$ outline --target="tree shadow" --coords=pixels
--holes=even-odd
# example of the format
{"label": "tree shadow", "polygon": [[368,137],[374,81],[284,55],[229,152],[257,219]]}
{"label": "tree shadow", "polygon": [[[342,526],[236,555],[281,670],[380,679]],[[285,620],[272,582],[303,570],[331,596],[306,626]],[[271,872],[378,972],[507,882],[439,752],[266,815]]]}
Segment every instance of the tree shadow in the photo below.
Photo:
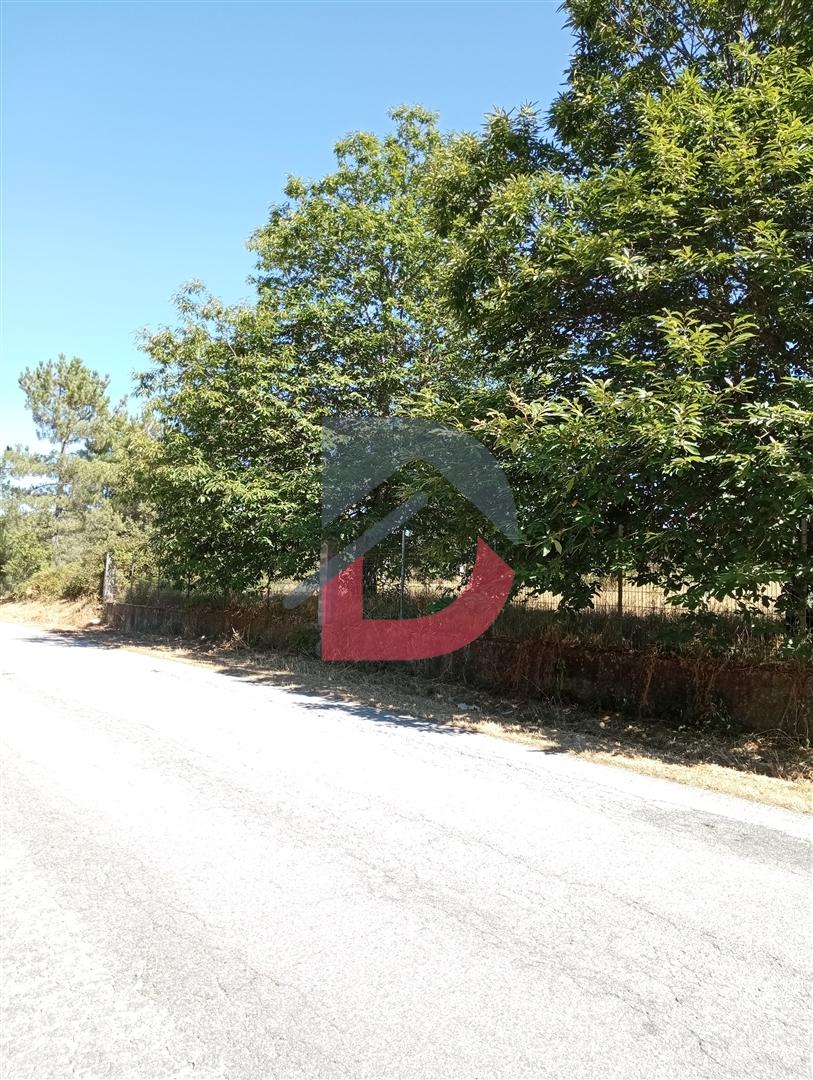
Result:
{"label": "tree shadow", "polygon": [[[165,658],[191,662],[250,685],[280,688],[296,697],[298,707],[314,711],[336,710],[374,723],[415,729],[447,736],[460,736],[469,733],[464,726],[452,727],[445,718],[437,719],[431,714],[416,717],[414,705],[409,712],[405,707],[403,691],[393,687],[389,695],[386,686],[377,685],[374,690],[359,682],[354,683],[352,697],[348,697],[347,679],[336,680],[330,672],[328,662],[276,653],[256,654],[247,650],[214,648],[206,645],[191,645],[188,640],[127,634],[105,628],[88,627],[79,629],[61,629],[16,637],[34,644],[56,647],[66,646],[86,649],[121,650],[135,646],[151,649]],[[420,694],[420,679],[415,675],[415,682]],[[183,655],[178,656],[174,649],[183,649]]]}
{"label": "tree shadow", "polygon": [[716,764],[735,771],[793,780],[813,780],[813,760],[810,749],[784,732],[741,733],[647,717],[631,717],[618,712],[594,710],[552,699],[511,697],[429,675],[408,665],[330,662],[297,653],[250,650],[238,644],[119,632],[100,625],[81,628],[56,630],[28,639],[43,644],[115,650],[136,646],[166,657],[199,663],[224,675],[253,685],[277,687],[295,695],[301,708],[323,711],[333,708],[373,723],[454,736],[485,730],[526,744],[528,751],[543,754],[604,755],[620,759],[645,758],[651,762],[695,768]]}

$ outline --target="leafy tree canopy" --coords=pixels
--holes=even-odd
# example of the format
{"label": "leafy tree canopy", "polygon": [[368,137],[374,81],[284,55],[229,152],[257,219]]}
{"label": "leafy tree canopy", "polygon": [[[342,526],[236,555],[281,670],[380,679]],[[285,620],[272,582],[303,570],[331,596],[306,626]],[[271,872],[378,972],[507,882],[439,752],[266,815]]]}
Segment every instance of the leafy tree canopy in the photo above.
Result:
{"label": "leafy tree canopy", "polygon": [[123,482],[139,426],[128,418],[123,405],[111,406],[108,394],[108,379],[89,369],[80,358],[62,356],[24,371],[19,380],[39,438],[48,444],[45,449],[7,448],[2,461],[0,572],[5,588],[15,591],[36,588],[35,575],[45,575],[50,585],[43,591],[95,592],[105,550],[113,550],[123,558],[144,545],[145,509],[123,499]]}
{"label": "leafy tree canopy", "polygon": [[[423,181],[431,158],[442,142],[432,115],[418,108],[393,110],[394,132],[382,138],[360,131],[336,146],[336,171],[318,181],[288,180],[286,202],[272,209],[268,222],[255,233],[250,245],[257,254],[256,303],[228,308],[195,284],[179,297],[180,327],[148,336],[144,346],[154,364],[142,383],[157,412],[164,433],[143,477],[155,504],[164,570],[177,579],[221,589],[251,588],[269,577],[295,576],[313,569],[319,552],[321,423],[327,417],[388,416],[410,410],[418,399],[466,388],[470,357],[449,330],[439,280],[445,244],[431,227]],[[358,533],[370,514],[383,515],[397,496],[386,488],[367,501],[344,526],[347,535]]]}
{"label": "leafy tree canopy", "polygon": [[813,78],[807,33],[772,5],[630,1],[611,5],[575,0],[567,6],[578,43],[566,88],[552,109],[548,129],[531,109],[492,116],[482,137],[464,136],[438,154],[434,176],[436,222],[451,245],[447,286],[458,317],[488,358],[495,379],[465,405],[479,430],[499,447],[524,509],[526,581],[563,590],[572,603],[584,603],[601,575],[622,564],[694,596],[726,590],[748,593],[772,576],[791,582],[810,571],[801,547],[802,524],[811,514],[811,463],[813,336]]}

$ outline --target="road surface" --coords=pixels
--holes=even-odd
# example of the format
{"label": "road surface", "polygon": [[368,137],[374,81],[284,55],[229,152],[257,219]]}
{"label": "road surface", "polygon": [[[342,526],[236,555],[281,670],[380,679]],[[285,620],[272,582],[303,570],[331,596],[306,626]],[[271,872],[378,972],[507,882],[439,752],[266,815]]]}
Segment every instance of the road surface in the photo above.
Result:
{"label": "road surface", "polygon": [[352,1077],[759,1078],[808,1077],[810,1070],[809,982],[811,865],[807,818],[523,746],[343,704],[153,656],[76,642],[20,626],[0,626],[3,753],[3,1079],[76,1077]]}

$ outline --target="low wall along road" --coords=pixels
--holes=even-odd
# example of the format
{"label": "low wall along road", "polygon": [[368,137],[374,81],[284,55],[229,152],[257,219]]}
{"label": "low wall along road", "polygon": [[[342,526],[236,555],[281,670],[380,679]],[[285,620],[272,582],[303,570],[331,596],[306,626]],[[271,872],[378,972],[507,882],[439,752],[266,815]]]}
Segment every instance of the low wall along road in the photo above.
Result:
{"label": "low wall along road", "polygon": [[[714,657],[689,657],[648,650],[638,651],[544,641],[519,641],[483,637],[458,652],[411,665],[413,669],[523,696],[560,696],[589,706],[617,708],[642,716],[669,717],[682,720],[724,719],[743,731],[784,730],[793,734],[806,734],[813,723],[813,669],[801,663],[746,663]],[[127,632],[171,634],[190,638],[238,636],[248,644],[298,651],[312,651],[319,646],[312,610],[297,618],[290,613],[237,606],[216,608],[106,603],[104,616],[111,627]]]}

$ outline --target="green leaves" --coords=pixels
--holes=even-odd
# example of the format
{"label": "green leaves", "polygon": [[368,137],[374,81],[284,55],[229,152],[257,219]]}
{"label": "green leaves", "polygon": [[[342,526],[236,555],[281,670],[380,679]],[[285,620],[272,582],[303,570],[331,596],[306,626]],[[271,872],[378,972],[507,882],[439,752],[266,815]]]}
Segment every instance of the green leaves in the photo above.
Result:
{"label": "green leaves", "polygon": [[[566,5],[577,40],[567,86],[550,113],[551,130],[528,111],[494,117],[479,140],[468,136],[444,149],[435,166],[437,220],[449,239],[449,293],[459,318],[489,362],[493,380],[475,426],[499,453],[522,506],[527,580],[584,600],[584,584],[607,573],[615,559],[611,539],[622,525],[627,560],[641,577],[701,594],[729,587],[746,590],[765,580],[767,551],[771,573],[786,581],[799,578],[801,522],[813,516],[811,379],[813,366],[813,74],[802,26],[771,5],[627,1],[609,8],[598,0],[572,0]],[[551,560],[550,535],[563,538],[563,559]]]}
{"label": "green leaves", "polygon": [[[810,570],[798,542],[803,522],[813,517],[813,81],[811,40],[800,11],[765,0],[569,1],[566,7],[576,43],[567,83],[545,121],[529,106],[487,117],[482,134],[445,138],[424,109],[395,109],[393,131],[382,137],[358,131],[337,144],[335,169],[321,180],[288,179],[285,198],[250,241],[257,260],[255,302],[228,308],[194,284],[178,297],[179,326],[145,339],[152,366],[142,381],[161,428],[157,445],[142,448],[140,486],[154,511],[164,568],[179,581],[236,589],[313,569],[319,541],[319,430],[323,418],[420,412],[472,429],[492,446],[514,487],[525,540],[510,558],[524,585],[560,592],[571,607],[587,603],[598,579],[621,566],[644,582],[656,581],[693,606],[723,589],[745,597],[777,577],[797,589]],[[466,549],[474,526],[436,479],[417,471],[398,478],[338,525],[342,542],[418,484],[443,505],[410,544],[432,571],[442,567],[441,550]]]}
{"label": "green leaves", "polygon": [[78,441],[98,438],[101,427],[109,414],[109,403],[106,392],[109,380],[88,369],[77,356],[68,361],[63,353],[57,360],[40,363],[36,369],[26,369],[19,378],[19,384],[24,393],[39,438],[57,443],[63,452]]}
{"label": "green leaves", "polygon": [[[178,580],[217,589],[252,588],[270,578],[299,576],[315,568],[321,539],[320,500],[321,422],[328,417],[379,416],[425,408],[428,400],[445,400],[467,385],[467,357],[444,312],[441,280],[445,244],[430,225],[426,185],[429,159],[443,145],[432,115],[416,107],[393,110],[394,131],[382,138],[359,131],[336,145],[336,171],[314,182],[291,177],[286,187],[287,203],[273,208],[267,223],[255,232],[250,245],[257,254],[256,303],[240,309],[228,309],[194,285],[179,297],[180,328],[150,336],[144,345],[154,364],[142,383],[162,422],[163,434],[143,481],[155,511],[164,570]],[[372,515],[384,515],[398,496],[393,486],[378,492],[339,527],[350,535],[361,530]]]}
{"label": "green leaves", "polygon": [[18,592],[36,588],[44,592],[62,589],[65,596],[80,591],[96,592],[105,550],[130,554],[146,545],[146,516],[138,499],[129,494],[125,480],[133,450],[143,435],[139,425],[127,417],[122,405],[112,409],[107,393],[108,379],[89,369],[78,357],[68,360],[61,354],[56,362],[49,361],[23,373],[19,380],[40,437],[51,445],[38,453],[19,447],[7,450],[3,458],[2,511],[2,540],[0,544],[0,574],[5,589]]}

